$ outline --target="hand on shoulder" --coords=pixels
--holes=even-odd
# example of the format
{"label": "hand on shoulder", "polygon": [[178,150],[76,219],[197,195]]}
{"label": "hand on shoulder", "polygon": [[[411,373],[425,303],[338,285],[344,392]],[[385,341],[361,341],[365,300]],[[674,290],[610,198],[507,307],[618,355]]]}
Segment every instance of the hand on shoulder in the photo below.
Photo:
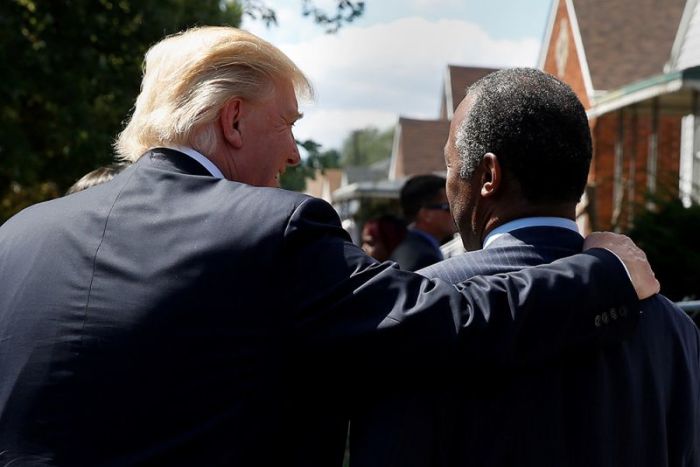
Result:
{"label": "hand on shoulder", "polygon": [[660,285],[648,261],[645,253],[627,236],[610,232],[593,232],[585,239],[584,246],[584,250],[595,248],[604,248],[615,254],[623,263],[627,271],[631,281],[640,300],[647,298],[660,292]]}

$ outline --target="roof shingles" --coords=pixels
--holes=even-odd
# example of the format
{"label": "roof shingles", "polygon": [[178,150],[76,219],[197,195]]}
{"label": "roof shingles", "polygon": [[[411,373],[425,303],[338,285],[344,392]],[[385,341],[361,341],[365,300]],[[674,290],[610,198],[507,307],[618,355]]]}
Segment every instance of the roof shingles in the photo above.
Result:
{"label": "roof shingles", "polygon": [[664,65],[669,61],[674,40],[686,0],[573,0],[574,9],[579,28],[592,83],[594,89],[601,91],[613,90],[622,86],[663,72]]}
{"label": "roof shingles", "polygon": [[443,152],[444,146],[448,136],[450,122],[446,120],[420,120],[401,117],[398,124],[400,128],[399,152],[398,156],[402,163],[397,169],[397,173],[392,174],[394,179],[421,174],[425,174],[445,171],[445,166]]}

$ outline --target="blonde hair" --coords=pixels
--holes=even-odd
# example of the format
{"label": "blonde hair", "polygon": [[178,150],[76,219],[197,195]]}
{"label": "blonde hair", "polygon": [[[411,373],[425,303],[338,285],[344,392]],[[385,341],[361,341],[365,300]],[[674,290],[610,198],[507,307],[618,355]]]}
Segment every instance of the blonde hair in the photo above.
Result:
{"label": "blonde hair", "polygon": [[276,81],[290,81],[299,96],[312,98],[312,86],[307,78],[285,54],[271,44],[250,33],[230,27],[199,27],[164,38],[147,52],[144,62],[144,74],[139,95],[130,121],[114,143],[119,159],[133,162],[150,148],[166,145],[190,145],[206,155],[215,149],[216,135],[210,123],[215,120],[224,104],[234,96],[253,101],[262,99],[271,92]]}

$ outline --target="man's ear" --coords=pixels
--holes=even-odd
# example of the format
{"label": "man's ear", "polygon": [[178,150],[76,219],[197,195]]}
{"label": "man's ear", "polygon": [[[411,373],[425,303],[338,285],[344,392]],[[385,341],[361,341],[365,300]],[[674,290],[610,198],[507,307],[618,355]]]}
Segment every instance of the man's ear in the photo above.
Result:
{"label": "man's ear", "polygon": [[503,179],[503,175],[502,168],[497,156],[492,153],[486,153],[483,158],[481,163],[483,171],[482,182],[480,193],[482,197],[488,197],[496,195],[500,190]]}
{"label": "man's ear", "polygon": [[219,115],[219,123],[223,136],[227,143],[237,149],[238,149],[242,146],[243,142],[240,126],[240,122],[242,113],[243,103],[241,99],[236,97],[227,101],[222,108]]}

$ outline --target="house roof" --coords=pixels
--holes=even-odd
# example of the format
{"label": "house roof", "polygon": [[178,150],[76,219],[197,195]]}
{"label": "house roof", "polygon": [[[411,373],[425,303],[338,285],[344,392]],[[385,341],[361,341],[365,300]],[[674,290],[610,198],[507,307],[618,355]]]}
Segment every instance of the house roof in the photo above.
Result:
{"label": "house roof", "polygon": [[572,2],[594,90],[602,91],[612,90],[629,83],[661,73],[671,56],[671,51],[686,0],[559,0]]}
{"label": "house roof", "polygon": [[344,177],[343,184],[351,184],[359,182],[383,180],[387,178],[390,165],[390,157],[379,161],[375,162],[368,166],[346,166],[344,169]]}
{"label": "house roof", "polygon": [[395,135],[394,153],[392,155],[392,162],[389,177],[395,179],[421,174],[425,174],[445,171],[445,167],[443,151],[449,132],[450,121],[446,120],[422,120],[400,117]]}
{"label": "house roof", "polygon": [[474,67],[470,67],[453,65],[448,65],[443,86],[443,93],[441,105],[440,118],[445,119],[451,119],[454,112],[459,104],[464,98],[466,94],[466,88],[481,78],[489,74],[498,70],[494,68]]}
{"label": "house roof", "polygon": [[398,199],[401,186],[404,181],[390,180],[380,180],[378,181],[368,181],[355,183],[343,186],[336,190],[333,194],[333,198],[334,202],[341,202],[355,199],[368,198]]}
{"label": "house roof", "polygon": [[311,196],[323,199],[330,202],[332,193],[341,186],[342,172],[340,169],[325,169],[325,171],[317,170],[313,179],[307,180],[305,193]]}
{"label": "house roof", "polygon": [[610,92],[599,98],[594,107],[587,111],[589,117],[596,117],[634,104],[641,109],[652,106],[654,97],[658,99],[660,106],[668,112],[674,112],[682,114],[687,114],[693,112],[695,98],[694,94],[700,90],[700,66],[660,74],[627,85]]}

